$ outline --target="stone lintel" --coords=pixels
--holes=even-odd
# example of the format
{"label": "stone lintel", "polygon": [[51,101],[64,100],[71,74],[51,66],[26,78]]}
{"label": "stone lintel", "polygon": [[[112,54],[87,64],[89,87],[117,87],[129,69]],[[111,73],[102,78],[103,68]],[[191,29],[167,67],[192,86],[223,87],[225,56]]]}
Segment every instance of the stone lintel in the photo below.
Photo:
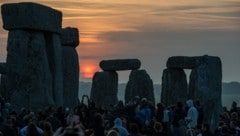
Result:
{"label": "stone lintel", "polygon": [[64,46],[68,46],[77,47],[79,44],[79,32],[77,28],[66,27],[68,28],[63,28],[61,32],[61,44]]}
{"label": "stone lintel", "polygon": [[43,31],[47,31],[56,33],[60,33],[62,25],[62,13],[59,11],[43,5],[35,3],[29,2],[24,2],[20,3],[16,3],[4,4],[1,6],[1,10],[3,23],[3,28],[7,30],[18,29],[30,29]]}
{"label": "stone lintel", "polygon": [[136,59],[115,59],[111,60],[103,60],[100,62],[100,66],[103,70],[108,71],[126,70],[136,70],[140,68],[141,64],[140,60]]}
{"label": "stone lintel", "polygon": [[176,68],[189,69],[193,69],[197,67],[202,64],[207,63],[207,61],[213,60],[216,61],[220,61],[219,57],[205,55],[203,56],[196,56],[192,57],[180,56],[175,56],[168,58],[167,63],[167,67],[170,68]]}

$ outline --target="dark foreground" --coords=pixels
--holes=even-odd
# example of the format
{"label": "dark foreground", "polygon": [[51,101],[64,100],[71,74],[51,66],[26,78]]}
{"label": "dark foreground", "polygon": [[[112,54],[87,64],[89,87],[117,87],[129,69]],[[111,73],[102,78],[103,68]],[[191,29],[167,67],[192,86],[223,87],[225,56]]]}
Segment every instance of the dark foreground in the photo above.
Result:
{"label": "dark foreground", "polygon": [[170,107],[166,107],[160,102],[155,108],[150,102],[143,98],[142,100],[137,99],[130,104],[124,106],[124,104],[120,101],[117,105],[111,106],[111,108],[106,109],[100,108],[96,108],[94,103],[92,102],[87,105],[81,104],[73,108],[53,107],[47,107],[38,111],[34,111],[23,107],[19,113],[12,109],[10,103],[1,102],[0,132],[0,136],[85,136],[142,136],[215,136],[236,136],[240,135],[240,128],[239,130],[240,123],[239,114],[236,103],[233,102],[232,107],[229,112],[226,108],[223,113],[219,118],[219,126],[211,132],[208,124],[205,124],[203,119],[204,115],[200,102],[194,102],[194,105],[187,105],[180,103],[180,102]]}

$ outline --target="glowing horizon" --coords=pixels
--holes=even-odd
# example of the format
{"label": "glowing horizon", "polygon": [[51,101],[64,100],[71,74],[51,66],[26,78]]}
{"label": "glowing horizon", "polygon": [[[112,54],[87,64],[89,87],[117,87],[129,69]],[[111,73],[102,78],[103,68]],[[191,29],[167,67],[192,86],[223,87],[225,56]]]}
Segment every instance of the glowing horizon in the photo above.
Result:
{"label": "glowing horizon", "polygon": [[[59,10],[63,13],[63,27],[75,27],[79,29],[80,35],[80,44],[77,48],[79,56],[80,68],[80,79],[84,76],[87,80],[91,76],[86,77],[86,72],[83,72],[84,68],[91,64],[95,71],[99,71],[98,63],[104,59],[129,58],[139,58],[142,62],[142,67],[148,71],[154,82],[160,82],[161,78],[161,72],[165,67],[166,59],[171,56],[181,55],[190,56],[195,56],[207,54],[216,56],[220,56],[223,62],[223,81],[231,81],[235,80],[240,81],[240,72],[237,71],[240,69],[240,63],[237,58],[240,58],[238,51],[240,50],[239,41],[240,28],[239,24],[240,20],[240,2],[237,0],[204,0],[200,1],[184,0],[173,0],[169,1],[163,0],[156,1],[152,0],[131,0],[125,1],[101,0],[87,1],[71,0],[67,1],[63,0],[58,0],[54,1],[48,0],[2,0],[2,3],[11,3],[29,1],[40,3],[53,8]],[[1,52],[0,57],[2,61],[6,58],[6,45],[7,31],[0,28],[0,46]],[[122,79],[127,80],[126,76]],[[226,53],[227,50],[232,53]],[[1,19],[0,25],[3,24]]]}

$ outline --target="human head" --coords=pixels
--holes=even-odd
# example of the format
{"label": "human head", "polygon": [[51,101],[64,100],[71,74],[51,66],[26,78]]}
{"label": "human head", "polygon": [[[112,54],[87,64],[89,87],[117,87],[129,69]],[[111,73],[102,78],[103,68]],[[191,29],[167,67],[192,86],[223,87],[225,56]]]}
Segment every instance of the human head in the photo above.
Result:
{"label": "human head", "polygon": [[48,122],[44,122],[44,131],[51,132],[52,130],[52,125]]}
{"label": "human head", "polygon": [[162,124],[159,122],[155,122],[154,127],[155,131],[160,131],[161,132],[163,128]]}
{"label": "human head", "polygon": [[193,107],[193,101],[194,100],[190,99],[186,101],[186,103],[189,108],[192,107]]}
{"label": "human head", "polygon": [[107,132],[107,136],[120,136],[119,132],[115,129],[112,129]]}
{"label": "human head", "polygon": [[115,125],[113,126],[122,126],[122,120],[120,118],[116,118],[114,121],[114,123]]}

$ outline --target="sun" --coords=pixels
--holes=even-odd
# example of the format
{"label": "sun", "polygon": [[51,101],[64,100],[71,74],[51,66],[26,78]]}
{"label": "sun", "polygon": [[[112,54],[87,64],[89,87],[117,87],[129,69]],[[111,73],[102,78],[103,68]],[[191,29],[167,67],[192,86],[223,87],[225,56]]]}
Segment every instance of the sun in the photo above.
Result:
{"label": "sun", "polygon": [[81,75],[85,78],[89,78],[88,79],[92,78],[94,74],[97,70],[96,66],[92,64],[82,64],[80,68]]}

